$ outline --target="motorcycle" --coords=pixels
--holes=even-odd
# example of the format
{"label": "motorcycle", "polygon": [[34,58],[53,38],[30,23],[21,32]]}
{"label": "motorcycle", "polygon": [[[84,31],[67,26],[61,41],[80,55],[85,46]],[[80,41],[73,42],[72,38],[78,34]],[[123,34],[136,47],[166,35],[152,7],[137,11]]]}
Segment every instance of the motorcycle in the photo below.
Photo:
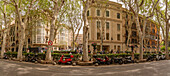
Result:
{"label": "motorcycle", "polygon": [[153,61],[154,59],[155,58],[151,55],[148,56],[146,61]]}
{"label": "motorcycle", "polygon": [[72,58],[75,56],[71,55],[69,56],[71,57],[64,57],[64,56],[63,54],[60,58],[60,61],[59,59],[58,64],[72,64]]}
{"label": "motorcycle", "polygon": [[4,59],[9,59],[7,55],[5,54],[3,58]]}
{"label": "motorcycle", "polygon": [[159,61],[160,60],[160,56],[157,54],[152,55],[154,56],[154,60]]}
{"label": "motorcycle", "polygon": [[134,59],[133,61],[131,56],[128,56],[123,59],[124,64],[130,63],[134,63]]}
{"label": "motorcycle", "polygon": [[158,55],[160,56],[160,60],[165,60],[166,59],[165,55]]}
{"label": "motorcycle", "polygon": [[34,62],[38,61],[38,55],[30,56],[30,53],[27,57],[26,55],[25,61],[28,62]]}
{"label": "motorcycle", "polygon": [[123,58],[122,57],[116,58],[118,57],[115,57],[111,59],[111,62],[117,63],[121,65],[122,63],[123,65]]}
{"label": "motorcycle", "polygon": [[110,63],[109,59],[106,55],[105,58],[100,58],[95,55],[92,57],[94,57],[96,61],[93,62],[93,64],[99,63],[97,64],[101,65],[99,64],[105,64],[109,65]]}

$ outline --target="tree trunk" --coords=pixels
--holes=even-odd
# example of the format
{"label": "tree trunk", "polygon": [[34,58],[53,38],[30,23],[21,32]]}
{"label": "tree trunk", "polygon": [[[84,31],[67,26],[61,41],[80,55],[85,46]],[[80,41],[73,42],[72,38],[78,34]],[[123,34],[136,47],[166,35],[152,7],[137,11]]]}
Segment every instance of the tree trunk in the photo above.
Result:
{"label": "tree trunk", "polygon": [[139,57],[141,61],[143,58],[143,41],[142,32],[140,27],[138,15],[135,17],[135,18],[137,25],[136,23],[138,32],[139,35],[139,39],[140,49],[140,56]]}
{"label": "tree trunk", "polygon": [[6,40],[6,31],[8,30],[5,30],[3,34],[3,41],[1,53],[1,58],[5,57],[4,56],[4,53],[6,45],[5,46]]}
{"label": "tree trunk", "polygon": [[17,58],[18,60],[22,60],[22,52],[25,39],[25,28],[21,30],[20,35],[20,41],[19,39],[20,43],[19,41],[19,46]]}
{"label": "tree trunk", "polygon": [[89,61],[88,56],[88,29],[86,25],[83,27],[83,61]]}
{"label": "tree trunk", "polygon": [[28,36],[25,41],[26,41],[26,49],[27,53],[29,53],[29,51],[27,51],[28,49]]}
{"label": "tree trunk", "polygon": [[20,27],[20,31],[21,31],[19,35],[20,36],[19,45],[18,53],[17,58],[18,60],[22,60],[22,54],[23,46],[25,38],[25,25],[22,21],[22,19],[18,5],[18,1],[16,6],[15,6],[17,17],[19,19],[15,19],[17,20]]}
{"label": "tree trunk", "polygon": [[143,37],[140,37],[140,57],[139,57],[141,61],[143,58]]}
{"label": "tree trunk", "polygon": [[88,26],[87,13],[86,15],[89,5],[89,0],[85,1],[87,2],[84,2],[83,12],[82,16],[83,16],[84,25],[83,30],[83,61],[89,61],[88,56],[88,30],[89,26]]}
{"label": "tree trunk", "polygon": [[73,31],[73,46],[72,47],[74,51],[75,48],[75,41],[74,37],[75,35]]}
{"label": "tree trunk", "polygon": [[169,43],[168,42],[168,38],[169,34],[168,36],[169,32],[169,29],[168,22],[166,22],[166,32],[165,45],[166,57],[166,59],[169,59],[169,54],[168,45]]}
{"label": "tree trunk", "polygon": [[[5,28],[7,29],[4,30],[3,37],[3,42],[1,52],[1,58],[5,57],[4,56],[4,52],[6,47],[6,36],[8,32],[8,27],[6,17],[6,3],[4,6],[3,16],[4,14],[4,18]],[[2,31],[2,28],[1,29]]]}
{"label": "tree trunk", "polygon": [[[102,31],[103,27],[101,28],[101,43],[100,43],[100,53],[103,50],[103,30]],[[102,26],[102,25],[101,25]]]}
{"label": "tree trunk", "polygon": [[[53,43],[54,39],[54,31],[55,25],[56,17],[53,17],[52,22],[51,20],[50,33],[49,41],[52,41]],[[53,50],[53,46],[48,45],[48,49],[46,53],[46,56],[45,60],[47,61],[51,61],[52,60],[51,57],[51,51]]]}

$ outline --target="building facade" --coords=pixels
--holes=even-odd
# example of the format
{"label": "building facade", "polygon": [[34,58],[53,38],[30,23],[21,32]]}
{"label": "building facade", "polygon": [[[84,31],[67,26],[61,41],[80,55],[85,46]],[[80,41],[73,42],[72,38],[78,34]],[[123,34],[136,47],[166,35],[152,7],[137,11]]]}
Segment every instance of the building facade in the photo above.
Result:
{"label": "building facade", "polygon": [[[47,49],[49,38],[50,33],[50,29],[49,24],[46,24],[42,22],[40,21],[42,20],[34,22],[28,26],[26,26],[25,33],[25,41],[23,49],[25,51],[29,49],[32,50],[36,50],[40,51],[41,50],[46,51]],[[6,45],[6,49],[10,51],[18,51],[19,45],[20,28],[17,23],[17,22],[14,21],[13,23],[9,25],[9,34],[7,34],[6,40],[7,38]],[[70,46],[71,46],[69,38],[70,36],[70,32],[66,28],[62,28],[62,31],[60,31],[56,32],[56,34],[55,38],[53,42],[53,50],[55,51],[63,49],[67,49],[69,45]],[[27,20],[30,21],[32,20]]]}
{"label": "building facade", "polygon": [[[130,29],[126,27],[128,26],[129,27],[131,26],[130,30],[131,33],[129,40],[129,45],[135,45],[136,47],[136,51],[138,54],[139,50],[139,36],[137,30],[135,21],[133,15],[129,12],[125,11],[121,4],[115,2],[109,1],[97,0],[96,3],[92,4],[88,10],[87,13],[89,25],[90,26],[88,35],[89,41],[89,50],[93,50],[93,47],[90,45],[94,42],[98,43],[97,44],[97,49],[99,52],[100,48],[102,42],[103,44],[103,49],[101,50],[109,51],[113,50],[114,51],[124,51],[131,50],[131,49],[127,47],[126,42],[127,44],[127,37],[130,33],[126,32]],[[150,20],[147,21],[146,31],[146,35],[144,39],[144,49],[147,50],[152,51],[150,50],[155,50],[157,45],[158,35],[161,34],[157,31],[156,24],[156,23]],[[141,27],[143,27],[142,17],[140,17],[139,22],[140,20]],[[143,30],[142,28],[141,30]],[[104,40],[101,40],[102,39]]]}
{"label": "building facade", "polygon": [[96,3],[91,6],[90,7],[88,11],[87,12],[88,19],[90,28],[89,29],[89,46],[92,51],[92,45],[91,47],[92,42],[96,42],[97,44],[97,50],[100,50],[101,38],[102,36],[103,40],[103,50],[111,51],[109,50],[113,49],[114,51],[123,50],[122,47],[123,43],[124,43],[122,39],[123,34],[122,31],[122,5],[117,3],[113,2],[110,1],[106,3],[102,3],[102,1],[97,1],[97,3]]}

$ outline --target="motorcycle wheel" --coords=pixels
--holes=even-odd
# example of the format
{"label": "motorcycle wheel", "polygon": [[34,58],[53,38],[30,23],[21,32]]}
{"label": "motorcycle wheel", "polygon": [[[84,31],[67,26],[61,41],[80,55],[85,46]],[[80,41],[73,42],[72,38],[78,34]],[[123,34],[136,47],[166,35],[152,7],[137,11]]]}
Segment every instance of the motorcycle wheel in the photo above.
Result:
{"label": "motorcycle wheel", "polygon": [[125,59],[124,64],[127,64],[127,61]]}
{"label": "motorcycle wheel", "polygon": [[59,66],[61,63],[62,62],[58,62]]}
{"label": "motorcycle wheel", "polygon": [[69,64],[72,64],[72,61],[70,61]]}
{"label": "motorcycle wheel", "polygon": [[110,65],[110,62],[106,62],[107,65]]}
{"label": "motorcycle wheel", "polygon": [[120,65],[124,63],[123,62],[121,59],[119,62]]}

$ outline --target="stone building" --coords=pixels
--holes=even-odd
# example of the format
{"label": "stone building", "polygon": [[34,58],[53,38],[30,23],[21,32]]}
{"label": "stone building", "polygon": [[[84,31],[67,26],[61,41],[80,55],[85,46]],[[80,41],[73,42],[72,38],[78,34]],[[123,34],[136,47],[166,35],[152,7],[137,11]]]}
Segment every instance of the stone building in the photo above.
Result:
{"label": "stone building", "polygon": [[[125,9],[123,9],[123,31],[124,35],[123,36],[123,40],[125,43],[123,46],[125,50],[131,50],[131,48],[128,48],[126,45],[128,41],[128,34],[130,34],[129,43],[129,45],[134,45],[135,47],[135,52],[138,53],[140,52],[136,50],[139,50],[139,37],[136,25],[133,14]],[[159,38],[159,45],[161,40],[160,32],[159,32],[157,27],[157,23],[151,20],[147,20],[146,26],[145,29],[145,35],[143,43],[144,41],[144,51],[156,51],[158,38]],[[143,26],[144,24],[143,23],[144,21],[141,15],[139,18],[139,19],[141,30],[142,32],[143,30]],[[127,28],[132,28],[130,29]]]}
{"label": "stone building", "polygon": [[[139,40],[138,33],[136,27],[136,23],[134,22],[134,18],[132,14],[129,12],[125,11],[121,4],[115,2],[109,1],[97,0],[96,3],[92,4],[88,10],[87,13],[89,25],[90,26],[88,36],[89,40],[88,42],[90,51],[91,50],[94,48],[90,45],[94,42],[98,43],[97,44],[97,49],[99,52],[101,43],[102,40],[100,39],[103,39],[103,50],[108,51],[112,51],[110,50],[116,51],[120,51],[131,50],[129,47],[128,49],[126,45],[127,39],[127,30],[126,26],[132,26],[131,29],[132,30],[131,33],[132,33],[129,40],[129,45],[135,45],[136,47],[136,52],[139,52]],[[144,50],[147,50],[152,51],[156,49],[158,36],[160,33],[157,32],[156,24],[154,21],[148,20],[146,30],[146,35],[144,41],[144,48],[147,48]],[[140,17],[140,21],[141,27],[143,27],[142,20],[143,22],[142,17]],[[131,19],[129,20],[127,22],[127,19]]]}
{"label": "stone building", "polygon": [[100,49],[101,35],[103,35],[103,50],[111,51],[109,50],[113,49],[114,51],[123,50],[122,47],[122,46],[124,43],[122,39],[123,34],[122,31],[122,5],[118,3],[112,2],[111,1],[104,3],[101,2],[103,1],[97,1],[97,3],[96,3],[91,6],[90,7],[88,11],[87,12],[88,19],[90,28],[89,29],[89,45],[92,51],[92,45],[91,47],[92,42],[96,42],[97,43],[97,47],[98,51]]}
{"label": "stone building", "polygon": [[[28,49],[32,50],[36,50],[38,51],[42,50],[46,51],[47,49],[49,38],[50,32],[50,28],[48,23],[45,23],[40,20],[41,21],[32,22],[32,24],[31,24],[27,26],[26,25],[25,34],[25,43],[23,49],[25,52]],[[19,44],[20,28],[17,24],[18,23],[14,21],[14,23],[10,25],[9,26],[9,35],[7,35],[6,49],[7,47],[9,51],[18,51]],[[56,36],[53,43],[53,49],[54,51],[59,50],[59,49],[61,45],[65,47],[62,49],[67,49],[70,44],[69,35],[70,35],[69,31],[65,28],[61,28],[64,30],[60,32],[60,31],[56,33]],[[32,20],[27,20],[30,21]]]}

